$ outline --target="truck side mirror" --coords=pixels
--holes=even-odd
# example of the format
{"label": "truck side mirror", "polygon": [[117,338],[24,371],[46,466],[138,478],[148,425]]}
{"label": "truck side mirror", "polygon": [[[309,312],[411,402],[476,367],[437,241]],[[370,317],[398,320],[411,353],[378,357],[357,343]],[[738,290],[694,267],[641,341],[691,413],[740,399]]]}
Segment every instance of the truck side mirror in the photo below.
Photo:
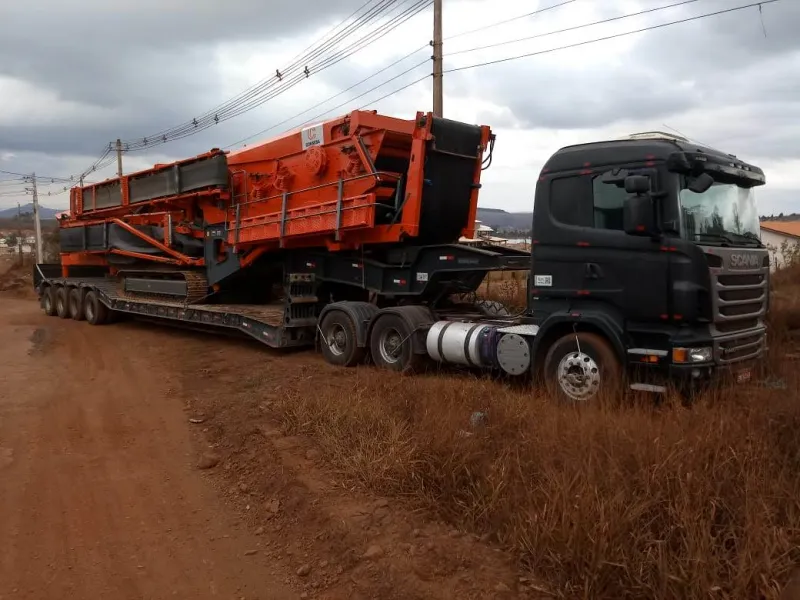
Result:
{"label": "truck side mirror", "polygon": [[650,181],[649,177],[641,175],[629,175],[624,180],[625,191],[630,194],[644,194],[650,191]]}
{"label": "truck side mirror", "polygon": [[708,190],[715,182],[712,176],[706,173],[703,173],[691,179],[687,188],[694,193],[701,194]]}
{"label": "truck side mirror", "polygon": [[650,180],[647,176],[633,175],[625,178],[624,184],[626,192],[632,195],[625,199],[623,207],[623,219],[624,229],[627,234],[641,236],[653,236],[657,234],[657,227],[654,202],[650,190]]}

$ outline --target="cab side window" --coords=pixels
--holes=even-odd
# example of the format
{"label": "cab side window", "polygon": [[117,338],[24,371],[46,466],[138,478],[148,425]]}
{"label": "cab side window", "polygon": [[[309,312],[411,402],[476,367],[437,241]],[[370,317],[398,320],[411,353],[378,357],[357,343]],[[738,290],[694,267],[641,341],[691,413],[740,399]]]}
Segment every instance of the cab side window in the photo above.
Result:
{"label": "cab side window", "polygon": [[615,169],[596,175],[574,175],[553,179],[550,183],[550,208],[552,216],[561,223],[573,226],[588,228],[624,231],[624,203],[629,194],[624,190],[624,178],[626,174],[635,174],[634,170]]}
{"label": "cab side window", "polygon": [[592,227],[593,220],[591,204],[592,193],[590,179],[584,176],[573,175],[554,179],[550,182],[550,210],[553,217],[562,224],[581,227]]}
{"label": "cab side window", "polygon": [[623,215],[623,208],[625,200],[628,195],[622,183],[604,181],[601,174],[593,178],[593,227],[601,229],[624,230]]}

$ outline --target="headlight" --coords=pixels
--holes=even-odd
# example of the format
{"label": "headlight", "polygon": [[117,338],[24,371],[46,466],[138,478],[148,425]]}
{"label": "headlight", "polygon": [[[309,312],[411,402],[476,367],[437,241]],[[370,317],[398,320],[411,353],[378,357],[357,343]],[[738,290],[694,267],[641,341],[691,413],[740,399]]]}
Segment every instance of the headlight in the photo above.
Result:
{"label": "headlight", "polygon": [[713,349],[710,347],[700,347],[696,348],[674,348],[672,352],[672,358],[674,363],[684,364],[687,363],[696,363],[711,362],[713,359]]}

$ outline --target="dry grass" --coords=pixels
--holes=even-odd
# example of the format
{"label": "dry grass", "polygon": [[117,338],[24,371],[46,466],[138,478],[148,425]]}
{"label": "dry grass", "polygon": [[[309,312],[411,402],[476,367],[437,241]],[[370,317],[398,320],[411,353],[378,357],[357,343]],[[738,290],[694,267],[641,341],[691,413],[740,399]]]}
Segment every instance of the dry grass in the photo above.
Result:
{"label": "dry grass", "polygon": [[[776,598],[800,559],[800,376],[791,354],[800,350],[784,328],[800,321],[800,284],[781,274],[772,320],[770,377],[781,378],[786,387],[756,385],[708,394],[689,409],[674,401],[656,408],[651,402],[603,403],[578,410],[557,406],[539,394],[467,375],[393,377],[364,367],[355,378],[333,379],[327,387],[290,391],[276,406],[287,430],[315,437],[332,465],[346,477],[382,494],[401,496],[462,528],[489,535],[519,556],[522,565],[557,598]],[[479,409],[489,416],[484,426],[471,427],[470,414]]]}

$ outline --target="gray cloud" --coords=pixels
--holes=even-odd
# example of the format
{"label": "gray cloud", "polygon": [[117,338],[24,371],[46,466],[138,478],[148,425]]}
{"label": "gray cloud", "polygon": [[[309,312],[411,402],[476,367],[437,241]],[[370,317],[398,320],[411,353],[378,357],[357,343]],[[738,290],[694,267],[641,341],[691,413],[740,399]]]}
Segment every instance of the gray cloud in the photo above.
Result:
{"label": "gray cloud", "polygon": [[[139,137],[182,122],[222,102],[241,89],[223,89],[214,59],[216,48],[234,46],[248,60],[248,45],[279,44],[303,36],[354,11],[365,0],[327,0],[300,14],[296,4],[250,0],[143,0],[123,4],[97,0],[38,0],[42,10],[32,10],[28,3],[4,2],[0,12],[0,75],[22,80],[90,109],[85,118],[61,119],[53,126],[20,121],[5,124],[0,113],[0,169],[46,172],[53,175],[75,172],[92,162],[109,139]],[[763,7],[763,25],[757,8],[675,26],[640,35],[622,65],[612,63],[601,69],[564,63],[560,52],[446,76],[447,96],[482,98],[508,109],[499,118],[485,120],[495,128],[590,129],[626,122],[674,125],[693,137],[747,157],[774,158],[800,157],[800,39],[795,33],[800,25],[800,1],[786,0]],[[189,155],[233,142],[303,110],[289,92],[244,117],[237,118],[185,139],[125,159],[140,164]],[[345,88],[373,72],[349,63],[319,74],[315,80],[335,90]],[[733,6],[731,0],[704,0],[680,9],[674,9],[652,16],[648,22],[662,22]],[[333,106],[393,76],[427,56],[425,52],[327,105]],[[416,77],[410,74],[359,100],[356,106]],[[626,12],[609,0],[601,5],[600,19]],[[769,197],[784,208],[795,196],[782,192]],[[502,32],[486,33],[476,44],[503,40]],[[411,115],[418,107],[395,102],[388,105]],[[620,27],[634,29],[648,23],[639,18]],[[559,46],[564,41],[555,35],[540,47]],[[548,26],[531,22],[534,31],[545,31]],[[523,53],[519,46],[510,46],[507,54]],[[603,43],[587,47],[601,55]],[[478,53],[460,59],[481,62]],[[17,156],[3,161],[4,151]],[[325,106],[304,116],[310,119]],[[412,48],[398,48],[398,56]],[[726,118],[714,119],[715,111]]]}

